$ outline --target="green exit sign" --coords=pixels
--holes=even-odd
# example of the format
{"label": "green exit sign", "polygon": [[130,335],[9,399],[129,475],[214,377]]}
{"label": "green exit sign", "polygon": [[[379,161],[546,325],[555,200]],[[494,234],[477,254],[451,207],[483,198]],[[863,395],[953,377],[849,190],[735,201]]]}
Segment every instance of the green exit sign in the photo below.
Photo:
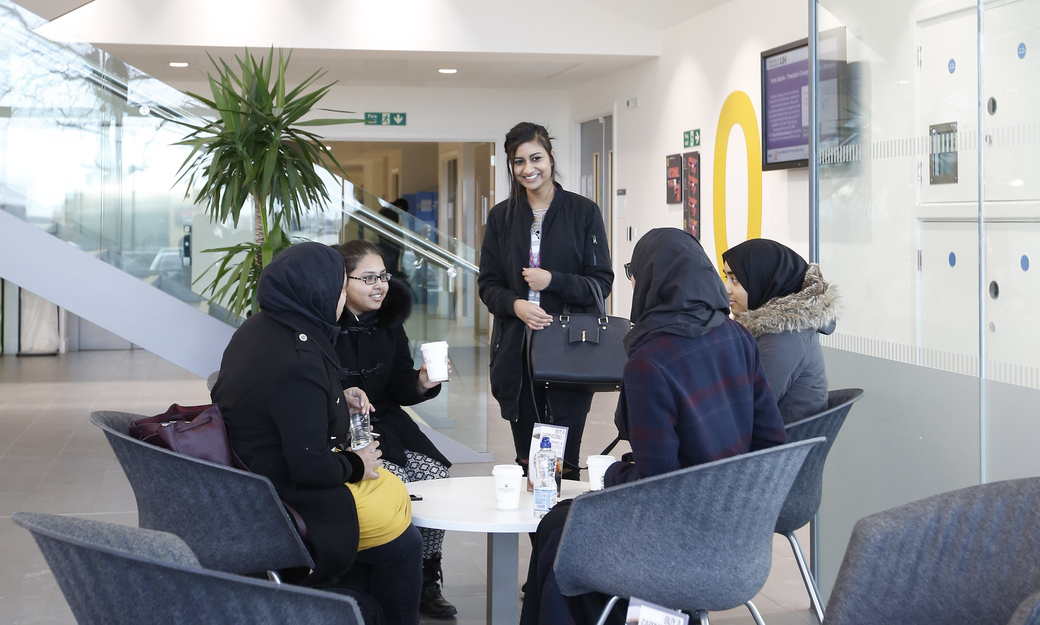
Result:
{"label": "green exit sign", "polygon": [[406,113],[370,112],[365,112],[365,125],[406,126],[407,117]]}
{"label": "green exit sign", "polygon": [[408,113],[403,113],[365,112],[365,126],[406,126],[408,123]]}
{"label": "green exit sign", "polygon": [[696,147],[700,146],[700,129],[696,129],[683,132],[683,140],[684,148]]}

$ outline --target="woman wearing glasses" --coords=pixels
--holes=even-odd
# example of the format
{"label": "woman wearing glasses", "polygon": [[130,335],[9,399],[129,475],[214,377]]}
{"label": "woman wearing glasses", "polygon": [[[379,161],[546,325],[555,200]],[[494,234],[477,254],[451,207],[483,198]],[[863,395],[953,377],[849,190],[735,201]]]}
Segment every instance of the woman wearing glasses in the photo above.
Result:
{"label": "woman wearing glasses", "polygon": [[[412,307],[412,294],[406,283],[392,279],[376,246],[366,240],[354,240],[334,247],[342,256],[347,274],[346,303],[339,321],[340,335],[335,348],[341,364],[340,379],[344,389],[359,387],[366,393],[373,407],[371,421],[374,432],[379,436],[383,467],[406,482],[448,477],[449,462],[401,407],[417,404],[437,396],[442,388],[440,382],[430,382],[425,365],[416,370],[410,351],[410,344],[403,325],[410,315]],[[423,529],[423,585],[420,606],[422,613],[433,618],[449,618],[456,614],[456,608],[444,599],[440,589],[443,530]]]}

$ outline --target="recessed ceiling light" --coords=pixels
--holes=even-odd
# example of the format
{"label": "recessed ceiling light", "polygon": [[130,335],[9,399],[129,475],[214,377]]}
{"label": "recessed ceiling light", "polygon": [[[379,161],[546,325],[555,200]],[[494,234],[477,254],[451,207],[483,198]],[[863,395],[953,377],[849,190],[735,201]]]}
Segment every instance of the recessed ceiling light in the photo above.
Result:
{"label": "recessed ceiling light", "polygon": [[453,68],[440,68],[438,71],[443,74],[453,74],[457,73],[457,69]]}
{"label": "recessed ceiling light", "polygon": [[183,68],[188,67],[189,64],[186,62],[171,62],[170,61],[169,66],[175,68]]}

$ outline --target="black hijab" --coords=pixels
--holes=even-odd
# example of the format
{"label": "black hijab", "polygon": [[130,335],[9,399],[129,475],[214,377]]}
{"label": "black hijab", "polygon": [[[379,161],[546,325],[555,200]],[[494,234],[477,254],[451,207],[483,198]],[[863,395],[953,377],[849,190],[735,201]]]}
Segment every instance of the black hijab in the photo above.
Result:
{"label": "black hijab", "polygon": [[676,228],[659,228],[650,231],[639,240],[634,249],[630,269],[635,281],[631,318],[634,326],[624,340],[629,357],[648,339],[661,333],[693,338],[699,336],[722,324],[729,314],[728,297],[720,277],[697,240],[693,235]]}
{"label": "black hijab", "polygon": [[259,281],[257,295],[261,309],[284,322],[302,318],[314,326],[332,341],[339,335],[336,311],[344,280],[345,271],[343,257],[329,246],[314,242],[305,242],[293,245],[280,253],[263,269]]}
{"label": "black hijab", "polygon": [[791,249],[775,241],[767,239],[752,239],[731,248],[722,255],[723,261],[729,265],[730,269],[748,294],[748,310],[755,310],[773,298],[785,296],[800,291],[803,285],[808,266],[805,260]]}

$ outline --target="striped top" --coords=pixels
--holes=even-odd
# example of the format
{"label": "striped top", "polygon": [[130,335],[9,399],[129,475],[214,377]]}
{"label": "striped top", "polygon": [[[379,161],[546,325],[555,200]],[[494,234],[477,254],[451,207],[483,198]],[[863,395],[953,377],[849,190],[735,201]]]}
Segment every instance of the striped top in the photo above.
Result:
{"label": "striped top", "polygon": [[[545,215],[548,211],[548,207],[541,209],[531,209],[534,217],[531,230],[531,241],[530,250],[529,267],[540,267],[540,252],[541,230]],[[529,290],[528,301],[540,306],[540,292],[533,290]]]}

